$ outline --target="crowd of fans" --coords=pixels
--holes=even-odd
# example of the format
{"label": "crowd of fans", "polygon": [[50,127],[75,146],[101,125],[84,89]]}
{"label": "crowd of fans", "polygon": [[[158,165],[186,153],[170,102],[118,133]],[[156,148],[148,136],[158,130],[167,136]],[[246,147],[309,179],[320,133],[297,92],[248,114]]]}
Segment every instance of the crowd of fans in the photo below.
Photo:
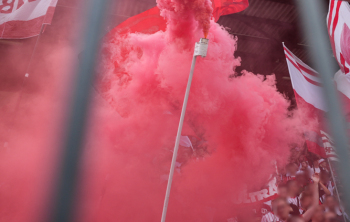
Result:
{"label": "crowd of fans", "polygon": [[[276,198],[262,204],[260,203],[249,207],[248,211],[241,212],[243,216],[237,216],[226,220],[229,222],[245,222],[247,221],[262,222],[350,222],[348,215],[344,213],[342,205],[339,202],[339,196],[342,196],[337,191],[334,179],[334,173],[328,161],[313,153],[308,151],[307,146],[305,144],[304,147],[293,146],[290,151],[289,159],[287,165],[279,166],[276,163],[277,193]],[[177,164],[180,166],[188,160],[193,148],[184,148],[180,153]],[[199,149],[196,143],[196,156],[199,158],[204,153],[203,149]],[[249,217],[248,221],[246,217],[253,207],[253,218]],[[164,180],[168,177],[166,174]]]}
{"label": "crowd of fans", "polygon": [[283,221],[298,222],[325,222],[348,221],[348,216],[343,211],[338,199],[339,195],[335,187],[335,183],[332,179],[332,174],[331,169],[327,161],[312,153],[308,152],[305,145],[305,149],[301,149],[297,147],[292,147],[289,162],[286,166],[278,168],[278,197],[275,199],[264,204],[264,207],[260,208],[260,212],[256,210],[256,221],[267,222]]}

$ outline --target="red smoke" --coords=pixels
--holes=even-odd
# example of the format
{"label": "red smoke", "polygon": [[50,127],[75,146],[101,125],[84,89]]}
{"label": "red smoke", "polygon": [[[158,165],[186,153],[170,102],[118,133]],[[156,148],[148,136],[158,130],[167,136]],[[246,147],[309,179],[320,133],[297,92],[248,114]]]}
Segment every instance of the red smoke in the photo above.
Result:
{"label": "red smoke", "polygon": [[[167,31],[150,35],[130,34],[122,37],[116,35],[107,39],[102,50],[103,56],[100,66],[99,81],[96,87],[101,94],[95,94],[92,121],[86,143],[79,194],[79,205],[76,221],[92,222],[109,221],[142,221],[151,222],[160,220],[174,142],[195,44],[203,36],[202,31],[209,28],[209,49],[207,58],[198,58],[195,71],[185,120],[186,128],[182,135],[190,135],[197,153],[180,146],[178,162],[183,164],[175,172],[167,217],[167,221],[224,221],[234,215],[238,208],[234,203],[234,198],[246,183],[250,189],[259,190],[273,171],[271,160],[286,161],[289,144],[301,142],[300,119],[288,111],[289,101],[276,90],[274,75],[266,77],[245,72],[241,75],[235,74],[235,67],[240,66],[240,59],[234,57],[237,41],[215,22],[208,23],[208,14],[212,9],[209,1],[158,0],[158,4],[168,21]],[[62,85],[67,70],[61,70],[63,60],[69,55],[76,58],[70,49],[59,47],[58,39],[54,48],[49,40],[43,50],[39,52],[42,66],[35,66],[39,77],[30,85],[32,90],[25,98],[11,134],[6,140],[10,145],[9,152],[1,156],[0,173],[1,220],[10,222],[38,221],[38,209],[43,209],[45,196],[49,186],[47,179],[54,176],[49,168],[52,164],[52,153],[58,153],[54,148],[61,144],[53,139],[59,120],[57,112],[64,109],[62,99],[65,89]],[[2,117],[7,118],[11,112],[0,110]],[[1,127],[6,131],[9,126],[2,123]]]}
{"label": "red smoke", "polygon": [[[99,91],[108,104],[98,97],[94,114],[94,126],[89,135],[90,144],[86,156],[84,179],[82,183],[86,185],[81,191],[81,207],[79,217],[81,221],[156,221],[160,220],[166,185],[178,122],[193,54],[194,43],[202,37],[201,23],[196,20],[196,12],[193,8],[193,1],[157,1],[168,21],[167,31],[150,35],[140,34],[131,34],[124,36],[110,36],[104,45],[99,80]],[[192,128],[194,134],[192,139],[196,141],[197,153],[193,155],[190,149],[180,148],[178,162],[182,164],[175,173],[168,212],[167,221],[224,221],[234,215],[238,207],[234,203],[235,197],[246,183],[250,189],[259,190],[274,170],[271,160],[285,161],[290,143],[301,143],[300,120],[288,111],[289,103],[285,97],[276,90],[274,76],[263,76],[245,72],[240,76],[229,77],[240,63],[240,59],[234,57],[237,41],[216,23],[212,22],[208,37],[210,39],[208,56],[197,60],[185,121],[186,125]]]}
{"label": "red smoke", "polygon": [[195,0],[191,1],[183,0],[157,0],[157,5],[161,11],[161,15],[168,21],[167,32],[173,32],[172,36],[176,38],[179,37],[184,37],[184,36],[194,32],[195,30],[193,19],[198,21],[197,28],[202,29],[205,37],[207,37],[209,31],[210,25],[210,19],[212,15],[213,11],[212,4],[210,0]]}
{"label": "red smoke", "polygon": [[[47,27],[39,40],[29,68],[27,69],[37,37],[23,40],[14,40],[2,41],[0,45],[1,54],[0,59],[0,163],[0,221],[13,222],[36,222],[41,221],[47,209],[47,198],[52,187],[50,179],[55,177],[53,167],[58,161],[58,149],[61,145],[61,131],[63,112],[67,110],[65,100],[68,90],[67,79],[72,75],[69,64],[73,64],[79,59],[73,47],[74,35],[70,34],[71,27],[67,27],[67,21],[76,20],[76,16],[72,16],[74,10],[64,14],[57,7],[53,24]],[[29,77],[24,76],[28,71]]]}

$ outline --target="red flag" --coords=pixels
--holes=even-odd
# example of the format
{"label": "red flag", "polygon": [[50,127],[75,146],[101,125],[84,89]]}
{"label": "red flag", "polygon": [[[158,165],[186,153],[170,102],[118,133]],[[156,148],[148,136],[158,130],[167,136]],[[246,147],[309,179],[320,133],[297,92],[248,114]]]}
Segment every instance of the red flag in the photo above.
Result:
{"label": "red flag", "polygon": [[[160,16],[160,11],[158,7],[154,7],[144,12],[130,18],[126,20],[112,30],[110,34],[121,33],[119,34],[124,34],[129,32],[132,33],[140,32],[141,33],[151,34],[161,30],[164,31],[166,28],[166,22],[164,18]],[[249,4],[248,0],[212,0],[213,8],[213,16],[216,22],[220,16],[235,13],[242,11],[247,8]]]}
{"label": "red flag", "polygon": [[164,31],[166,27],[166,22],[163,17],[160,16],[160,11],[158,7],[155,7],[148,10],[130,18],[126,20],[117,26],[112,32],[113,33],[118,32],[116,33],[124,34],[129,32],[132,33],[140,32],[141,33],[151,34],[156,32],[162,30]]}
{"label": "red flag", "polygon": [[215,21],[218,21],[220,17],[220,16],[225,15],[236,13],[242,11],[248,7],[250,5],[249,4],[248,0],[212,0],[213,8],[214,9],[213,14]]}
{"label": "red flag", "polygon": [[57,0],[14,0],[10,1],[2,1],[2,4],[0,6],[0,39],[19,39],[32,37],[38,35],[40,32],[43,24],[51,24],[51,22],[57,2]]}

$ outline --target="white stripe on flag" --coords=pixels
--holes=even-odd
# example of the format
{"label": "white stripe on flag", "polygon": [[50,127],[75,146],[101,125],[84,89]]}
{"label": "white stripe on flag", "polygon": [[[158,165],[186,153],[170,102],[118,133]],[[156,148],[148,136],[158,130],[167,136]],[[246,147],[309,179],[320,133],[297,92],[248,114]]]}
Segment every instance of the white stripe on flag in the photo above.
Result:
{"label": "white stripe on flag", "polygon": [[[322,95],[322,88],[320,85],[320,80],[317,76],[317,72],[308,66],[299,59],[284,46],[287,60],[288,67],[291,78],[293,88],[297,94],[301,97],[308,103],[312,105],[316,108],[320,110],[327,111],[326,105],[324,102]],[[302,69],[307,70],[307,72],[303,72]],[[306,73],[314,73],[312,75]],[[302,66],[302,68],[299,67]]]}
{"label": "white stripe on flag", "polygon": [[327,133],[321,130],[320,132],[322,136],[322,140],[324,145],[325,152],[327,157],[328,158],[333,161],[339,161],[338,158],[338,156],[335,149],[332,137]]}

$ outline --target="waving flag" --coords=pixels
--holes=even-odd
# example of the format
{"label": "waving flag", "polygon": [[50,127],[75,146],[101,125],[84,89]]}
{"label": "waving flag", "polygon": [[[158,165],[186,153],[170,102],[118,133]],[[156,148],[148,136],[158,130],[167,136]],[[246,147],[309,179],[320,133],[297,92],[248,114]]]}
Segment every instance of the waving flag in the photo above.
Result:
{"label": "waving flag", "polygon": [[344,105],[345,113],[347,116],[350,112],[350,7],[349,3],[345,1],[335,0],[330,0],[328,16],[327,17],[327,26],[330,40],[333,52],[336,59],[341,69],[335,74],[334,79],[336,83],[338,91],[340,91],[340,96]]}
{"label": "waving flag", "polygon": [[38,35],[40,32],[43,24],[50,24],[54,13],[57,2],[57,0],[0,0],[0,39],[20,39],[32,37]]}
{"label": "waving flag", "polygon": [[[166,27],[166,22],[163,17],[160,16],[160,11],[158,7],[154,7],[144,12],[130,18],[125,21],[113,29],[111,33],[117,33],[124,34],[129,32],[132,33],[138,32],[147,34],[151,34],[161,30],[164,31]],[[216,22],[222,15],[232,14],[242,11],[247,8],[249,4],[248,0],[212,0],[213,8],[213,16]]]}
{"label": "waving flag", "polygon": [[327,133],[321,130],[322,140],[323,142],[326,155],[327,159],[328,158],[332,161],[339,161],[338,158],[338,156],[335,149],[333,140],[331,136]]}
{"label": "waving flag", "polygon": [[284,50],[287,61],[288,67],[292,82],[292,84],[298,104],[303,99],[308,107],[313,108],[313,112],[319,112],[319,110],[327,112],[327,108],[322,97],[322,88],[321,81],[317,72],[308,66],[304,63],[298,58],[284,45]]}
{"label": "waving flag", "polygon": [[212,1],[213,7],[213,16],[216,22],[217,21],[218,21],[220,17],[220,16],[225,15],[236,13],[242,11],[248,7],[250,5],[249,4],[248,0],[214,0]]}
{"label": "waving flag", "polygon": [[[326,111],[327,113],[327,108],[324,102],[322,95],[323,94],[322,89],[321,81],[317,72],[308,66],[304,63],[298,58],[284,45],[284,50],[287,61],[289,71],[296,100],[298,107],[308,111],[308,116],[311,120],[317,118],[321,124],[321,117]],[[305,133],[305,137],[306,141],[309,151],[317,154],[323,157],[326,157],[320,132],[320,125],[316,125],[311,131]]]}
{"label": "waving flag", "polygon": [[342,72],[346,75],[350,73],[350,31],[349,26],[350,28],[350,7],[348,2],[337,0],[330,0],[328,16],[327,17],[327,26],[331,44],[335,58],[336,58],[338,63],[341,68]]}

